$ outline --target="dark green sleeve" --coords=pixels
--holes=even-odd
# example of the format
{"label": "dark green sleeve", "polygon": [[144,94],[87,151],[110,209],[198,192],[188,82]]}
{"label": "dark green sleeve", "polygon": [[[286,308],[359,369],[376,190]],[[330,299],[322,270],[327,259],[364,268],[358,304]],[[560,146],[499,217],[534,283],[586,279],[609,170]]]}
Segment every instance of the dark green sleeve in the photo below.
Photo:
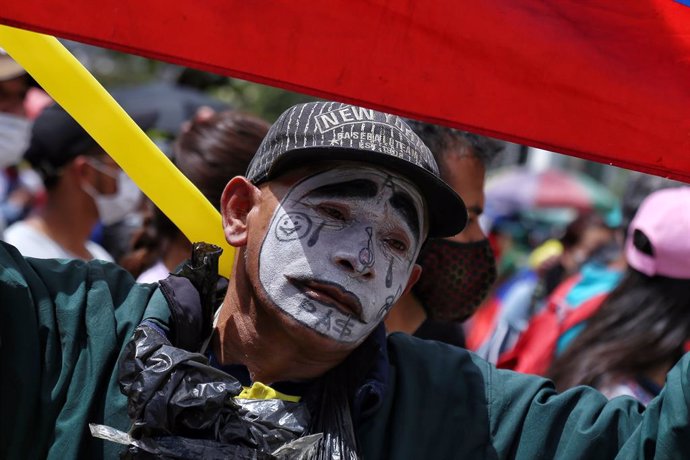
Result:
{"label": "dark green sleeve", "polygon": [[129,274],[115,265],[99,261],[90,262],[25,259],[11,246],[0,242],[0,458],[116,458],[119,446],[93,439],[88,432],[88,423],[104,423],[125,430],[130,426],[126,413],[126,401],[118,390],[116,364],[122,348],[149,308],[161,311],[160,300],[156,303],[156,285],[137,285]]}
{"label": "dark green sleeve", "polygon": [[609,401],[599,392],[589,387],[582,387],[558,394],[549,380],[536,376],[495,369],[492,365],[466,350],[431,341],[420,340],[401,334],[391,334],[388,341],[389,367],[388,389],[380,407],[372,416],[358,422],[358,440],[364,459],[468,458],[473,459],[561,459],[690,459],[690,386],[688,380],[690,354],[685,356],[668,375],[665,389],[646,409],[633,398],[622,397]]}
{"label": "dark green sleeve", "polygon": [[690,355],[686,355],[669,373],[666,385],[661,394],[645,408],[631,397],[620,397],[609,401],[597,391],[588,387],[580,387],[558,394],[548,380],[537,377],[499,370],[485,364],[487,383],[487,397],[491,430],[491,441],[500,457],[523,459],[666,459],[690,458],[690,387],[688,383]]}

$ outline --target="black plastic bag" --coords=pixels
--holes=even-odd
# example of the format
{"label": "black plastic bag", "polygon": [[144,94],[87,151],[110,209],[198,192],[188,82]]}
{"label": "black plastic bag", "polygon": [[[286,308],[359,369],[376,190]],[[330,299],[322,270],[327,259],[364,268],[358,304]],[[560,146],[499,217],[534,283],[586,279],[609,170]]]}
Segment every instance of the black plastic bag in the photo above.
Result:
{"label": "black plastic bag", "polygon": [[[250,401],[244,405],[234,398],[243,390],[240,382],[232,376],[208,365],[205,356],[171,346],[168,340],[151,325],[144,323],[137,328],[132,341],[128,343],[120,368],[120,389],[128,398],[128,413],[133,422],[129,435],[140,443],[130,448],[130,455],[145,459],[144,452],[172,458],[193,458],[184,456],[198,450],[208,457],[215,448],[219,456],[227,456],[226,447],[232,446],[233,456],[241,458],[271,458],[271,452],[304,434],[310,418],[305,405],[281,400],[264,400]],[[171,456],[176,449],[180,452],[178,457]]]}

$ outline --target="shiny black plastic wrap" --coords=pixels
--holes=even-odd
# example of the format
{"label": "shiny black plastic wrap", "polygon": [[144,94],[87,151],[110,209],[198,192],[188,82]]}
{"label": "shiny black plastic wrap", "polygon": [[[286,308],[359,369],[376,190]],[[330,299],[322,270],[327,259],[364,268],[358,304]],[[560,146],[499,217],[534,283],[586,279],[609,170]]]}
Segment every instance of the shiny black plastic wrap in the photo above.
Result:
{"label": "shiny black plastic wrap", "polygon": [[130,448],[132,458],[146,458],[145,453],[174,458],[194,458],[201,453],[204,458],[213,458],[214,453],[227,457],[230,449],[234,458],[273,458],[270,453],[303,434],[309,421],[306,405],[280,400],[250,400],[234,399],[243,390],[240,382],[233,377],[209,365],[205,356],[171,346],[167,338],[152,326],[145,323],[137,328],[132,341],[128,343],[120,368],[120,389],[128,398],[128,413],[133,422],[129,435],[140,443]]}

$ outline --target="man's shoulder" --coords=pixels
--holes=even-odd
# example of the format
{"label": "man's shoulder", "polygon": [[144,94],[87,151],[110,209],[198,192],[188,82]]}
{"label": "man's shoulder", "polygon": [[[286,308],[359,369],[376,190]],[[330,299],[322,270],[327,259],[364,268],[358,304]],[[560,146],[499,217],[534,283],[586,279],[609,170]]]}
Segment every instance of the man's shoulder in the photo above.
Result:
{"label": "man's shoulder", "polygon": [[[388,336],[388,351],[390,364],[395,368],[397,373],[402,373],[410,372],[427,381],[436,384],[449,384],[453,381],[465,380],[472,374],[476,375],[482,383],[477,389],[483,392],[485,378],[491,371],[491,365],[487,362],[466,349],[441,342],[421,339],[404,333],[393,333]],[[464,386],[455,384],[455,387]]]}
{"label": "man's shoulder", "polygon": [[92,256],[93,259],[98,260],[102,260],[110,262],[114,262],[113,258],[110,254],[104,247],[97,243],[89,240],[85,242],[85,244],[87,249]]}
{"label": "man's shoulder", "polygon": [[10,225],[5,229],[4,236],[5,240],[9,236],[14,237],[18,237],[26,233],[32,233],[33,231],[29,225],[24,221],[20,220]]}
{"label": "man's shoulder", "polygon": [[39,232],[29,225],[24,221],[18,221],[11,225],[5,230],[3,238],[5,242],[17,248],[24,256],[44,258],[54,258],[65,257],[64,253],[54,241]]}
{"label": "man's shoulder", "polygon": [[486,449],[490,442],[489,403],[487,388],[491,379],[490,365],[465,349],[440,342],[420,339],[403,333],[394,333],[388,336],[387,346],[390,369],[389,387],[380,408],[357,428],[362,450],[368,458],[484,458]]}
{"label": "man's shoulder", "polygon": [[473,354],[466,349],[439,341],[423,339],[405,333],[395,332],[389,335],[387,339],[389,350],[394,352],[397,350],[406,353],[405,359],[413,356],[419,358],[426,359],[433,355],[435,359],[441,357],[452,359],[472,359]]}

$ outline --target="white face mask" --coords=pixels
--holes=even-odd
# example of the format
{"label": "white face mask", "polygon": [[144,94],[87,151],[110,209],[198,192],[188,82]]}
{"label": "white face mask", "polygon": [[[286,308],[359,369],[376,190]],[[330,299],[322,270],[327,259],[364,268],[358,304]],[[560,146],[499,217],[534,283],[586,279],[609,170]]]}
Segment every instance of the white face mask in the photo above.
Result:
{"label": "white face mask", "polygon": [[0,113],[0,168],[5,168],[17,164],[21,159],[29,144],[32,124],[28,119],[14,115],[4,113]]}
{"label": "white face mask", "polygon": [[380,322],[390,308],[401,295],[407,283],[426,231],[423,200],[415,187],[402,177],[368,167],[343,167],[316,174],[294,185],[276,209],[260,250],[259,263],[259,280],[271,303],[308,328],[339,342],[360,343]]}
{"label": "white face mask", "polygon": [[122,221],[126,216],[134,211],[139,203],[141,195],[141,192],[135,183],[128,177],[124,171],[120,170],[115,174],[101,165],[89,163],[95,168],[101,172],[117,180],[117,190],[115,193],[108,195],[101,194],[88,182],[82,185],[84,191],[93,198],[97,208],[101,222],[105,225],[110,225]]}

